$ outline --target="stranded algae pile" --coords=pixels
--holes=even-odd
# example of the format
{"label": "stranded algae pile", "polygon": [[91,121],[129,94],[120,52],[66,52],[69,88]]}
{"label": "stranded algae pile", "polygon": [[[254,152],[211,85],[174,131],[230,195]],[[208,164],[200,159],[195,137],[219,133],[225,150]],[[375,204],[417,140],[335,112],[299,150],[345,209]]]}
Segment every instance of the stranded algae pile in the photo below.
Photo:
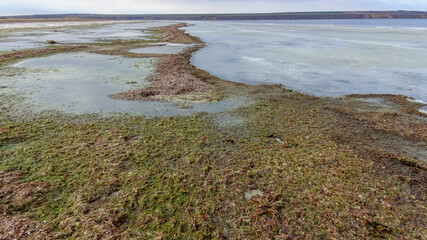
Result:
{"label": "stranded algae pile", "polygon": [[[175,55],[159,55],[158,70],[149,88],[111,95],[113,98],[181,102],[213,101],[232,96],[246,96],[253,102],[249,105],[215,114],[200,113],[189,116],[150,119],[145,117],[124,115],[101,117],[97,115],[68,115],[60,113],[44,114],[17,118],[0,101],[0,239],[343,239],[427,239],[427,169],[426,164],[427,126],[425,116],[413,110],[420,106],[401,96],[378,95],[372,96],[349,96],[338,98],[318,98],[283,89],[279,86],[250,86],[224,81],[192,66],[189,61],[192,52],[203,46],[197,46]],[[129,57],[154,57],[150,55],[130,53],[125,50],[145,45],[148,41],[114,41],[106,43],[53,47],[1,54],[2,66],[21,58],[71,51],[85,51]],[[176,28],[184,25],[155,29],[152,42],[204,43]]]}

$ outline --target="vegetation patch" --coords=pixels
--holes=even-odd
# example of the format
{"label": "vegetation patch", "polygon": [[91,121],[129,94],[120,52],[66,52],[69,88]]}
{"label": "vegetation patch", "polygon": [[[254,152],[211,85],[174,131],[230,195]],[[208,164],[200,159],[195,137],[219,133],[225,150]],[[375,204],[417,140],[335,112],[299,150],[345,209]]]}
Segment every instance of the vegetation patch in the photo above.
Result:
{"label": "vegetation patch", "polygon": [[[386,118],[380,114],[392,110],[385,106],[372,107],[352,97],[344,99],[314,97],[286,90],[278,86],[251,86],[223,81],[189,64],[190,51],[161,60],[180,73],[186,72],[199,81],[193,89],[205,91],[212,87],[226,96],[249,96],[254,102],[249,106],[228,110],[227,114],[238,120],[229,125],[223,123],[225,113],[213,114],[200,113],[192,115],[150,119],[139,116],[120,115],[106,118],[93,115],[70,116],[60,113],[52,114],[49,118],[40,116],[18,120],[7,116],[7,109],[0,108],[0,238],[9,239],[272,239],[372,239],[379,238],[402,239],[427,239],[427,173],[422,164],[424,159],[417,158],[413,152],[398,152],[403,146],[420,147],[426,146],[422,116],[411,114],[397,107],[393,109],[395,125],[376,124]],[[155,88],[147,89],[141,99],[164,95],[181,87],[165,90],[153,81]],[[414,122],[413,130],[400,134],[405,128]],[[158,76],[168,76],[169,72],[162,67]]]}
{"label": "vegetation patch", "polygon": [[26,58],[30,58],[48,55],[58,53],[74,51],[80,51],[85,49],[86,47],[84,46],[70,45],[67,45],[63,46],[56,46],[44,48],[27,50],[22,50],[10,52],[5,52],[0,54],[0,65],[4,65],[9,64],[13,61],[16,61],[20,59]]}
{"label": "vegetation patch", "polygon": [[215,87],[209,83],[205,82],[193,74],[185,68],[185,64],[189,64],[189,60],[194,49],[190,49],[180,54],[161,57],[156,63],[157,73],[151,80],[152,84],[149,88],[143,89],[136,89],[121,93],[109,95],[112,99],[137,100],[142,101],[146,100],[163,101],[172,100],[171,96],[179,96],[176,100],[205,101],[209,101],[219,98],[215,98]]}
{"label": "vegetation patch", "polygon": [[[190,48],[179,54],[173,54],[160,57],[156,64],[157,71],[157,75],[151,79],[152,84],[149,88],[143,89],[136,89],[125,92],[108,95],[113,99],[132,100],[145,101],[149,100],[154,101],[167,101],[184,104],[194,102],[220,100],[222,96],[219,92],[215,85],[205,81],[192,71],[189,67],[192,53],[200,49],[203,45]],[[185,44],[202,44],[201,40],[186,33],[180,28],[187,25],[182,23],[164,27],[157,28],[158,37],[161,41],[166,42]]]}

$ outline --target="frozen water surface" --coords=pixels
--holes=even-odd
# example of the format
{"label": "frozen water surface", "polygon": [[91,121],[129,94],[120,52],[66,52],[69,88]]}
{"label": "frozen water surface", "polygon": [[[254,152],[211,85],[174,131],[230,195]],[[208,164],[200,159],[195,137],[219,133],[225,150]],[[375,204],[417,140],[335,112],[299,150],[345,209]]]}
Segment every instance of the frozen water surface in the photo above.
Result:
{"label": "frozen water surface", "polygon": [[59,43],[91,43],[105,40],[130,39],[146,39],[149,34],[145,30],[149,28],[163,26],[172,24],[172,22],[160,21],[162,22],[151,21],[153,22],[106,22],[102,24],[97,22],[90,24],[83,22],[73,24],[61,23],[35,23],[27,24],[23,23],[24,28],[14,24],[0,24],[0,51],[8,51],[17,50],[47,46],[47,40],[53,40]]}
{"label": "frozen water surface", "polygon": [[17,63],[12,66],[15,70],[13,74],[3,74],[0,78],[0,86],[7,87],[0,90],[4,94],[15,91],[25,95],[28,106],[34,106],[30,109],[35,112],[39,110],[57,110],[69,113],[123,113],[142,114],[148,116],[163,116],[186,115],[198,112],[219,112],[225,109],[241,106],[247,103],[247,99],[229,99],[217,102],[193,104],[193,108],[185,109],[179,108],[169,103],[130,101],[110,99],[107,95],[137,88],[143,88],[150,85],[146,78],[155,72],[155,59],[151,58],[135,59],[86,53],[73,53],[71,54],[59,54],[46,57],[34,58]]}
{"label": "frozen water surface", "polygon": [[313,21],[241,21],[219,22],[192,22],[191,26],[186,28],[187,32],[197,36],[207,43],[207,47],[193,54],[192,62],[195,66],[224,79],[251,84],[281,84],[287,88],[319,96],[336,96],[355,93],[368,94],[402,94],[427,101],[427,20],[323,20]]}

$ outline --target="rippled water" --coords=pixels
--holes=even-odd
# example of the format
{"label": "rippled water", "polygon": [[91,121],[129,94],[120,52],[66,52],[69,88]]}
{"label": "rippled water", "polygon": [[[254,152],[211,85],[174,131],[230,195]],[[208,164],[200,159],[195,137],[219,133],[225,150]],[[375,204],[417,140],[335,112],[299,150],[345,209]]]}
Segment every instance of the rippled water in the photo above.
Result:
{"label": "rippled water", "polygon": [[194,65],[215,75],[227,80],[253,84],[282,84],[284,87],[319,96],[336,96],[355,93],[370,94],[368,93],[402,94],[427,101],[427,20],[319,20],[317,21],[266,21],[192,22],[192,26],[185,29],[190,33],[197,36],[207,43],[207,47],[195,53],[192,59]]}

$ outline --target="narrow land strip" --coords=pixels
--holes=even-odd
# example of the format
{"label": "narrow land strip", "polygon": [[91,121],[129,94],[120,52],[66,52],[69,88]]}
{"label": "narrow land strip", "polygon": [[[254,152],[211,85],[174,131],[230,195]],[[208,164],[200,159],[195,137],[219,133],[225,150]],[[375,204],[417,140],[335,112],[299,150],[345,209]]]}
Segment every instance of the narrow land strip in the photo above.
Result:
{"label": "narrow land strip", "polygon": [[[11,118],[4,102],[0,102],[0,239],[52,239],[59,238],[82,239],[288,239],[374,239],[378,238],[427,239],[427,175],[425,159],[427,122],[425,117],[411,110],[420,107],[398,96],[350,96],[339,98],[319,98],[284,89],[280,86],[250,86],[224,81],[196,68],[189,63],[190,51],[174,56],[162,56],[158,76],[151,90],[164,94],[179,94],[182,85],[176,84],[174,88],[167,88],[168,76],[174,71],[167,71],[170,66],[176,71],[186,72],[184,82],[197,82],[195,89],[197,93],[213,87],[225,97],[236,95],[247,96],[254,100],[251,105],[217,114],[196,114],[189,116],[150,119],[134,116],[111,117],[54,115],[48,118],[42,115],[23,120]],[[363,99],[379,99],[387,104],[373,104]]]}

